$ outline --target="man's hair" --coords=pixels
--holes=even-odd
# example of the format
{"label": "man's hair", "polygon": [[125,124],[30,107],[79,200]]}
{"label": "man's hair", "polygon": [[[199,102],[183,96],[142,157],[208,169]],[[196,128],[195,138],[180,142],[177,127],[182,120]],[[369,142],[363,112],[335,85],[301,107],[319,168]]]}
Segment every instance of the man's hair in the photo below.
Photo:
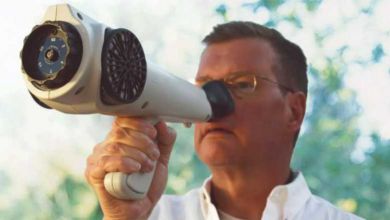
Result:
{"label": "man's hair", "polygon": [[232,22],[221,24],[214,27],[212,32],[210,33],[201,41],[207,45],[207,46],[216,43],[226,42],[231,40],[247,38],[255,38],[264,40],[270,43],[270,44],[276,53],[279,59],[277,66],[276,76],[278,81],[283,84],[288,86],[296,91],[302,91],[307,96],[307,68],[306,59],[300,47],[285,38],[276,30],[248,21],[232,21]]}

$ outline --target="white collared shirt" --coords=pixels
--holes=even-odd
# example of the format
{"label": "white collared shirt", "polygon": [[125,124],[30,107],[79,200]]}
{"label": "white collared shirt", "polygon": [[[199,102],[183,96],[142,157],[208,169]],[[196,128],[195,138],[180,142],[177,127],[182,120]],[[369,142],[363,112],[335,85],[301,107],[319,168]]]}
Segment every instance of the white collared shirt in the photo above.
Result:
{"label": "white collared shirt", "polygon": [[[361,218],[349,213],[343,211],[337,208],[327,201],[311,193],[302,174],[300,172],[297,177],[289,184],[276,186],[271,192],[267,199],[266,206],[261,217],[259,215],[259,220],[361,220]],[[231,217],[226,213],[218,214],[218,209],[211,203],[210,192],[211,178],[207,178],[202,187],[197,189],[193,189],[184,195],[180,196],[172,195],[163,195],[152,212],[149,219],[156,220],[222,220]]]}

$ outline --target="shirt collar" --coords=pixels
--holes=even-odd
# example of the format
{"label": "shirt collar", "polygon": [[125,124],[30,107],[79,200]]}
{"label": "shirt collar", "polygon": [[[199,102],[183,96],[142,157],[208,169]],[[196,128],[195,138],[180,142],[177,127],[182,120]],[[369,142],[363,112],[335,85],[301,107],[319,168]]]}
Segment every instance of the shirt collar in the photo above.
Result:
{"label": "shirt collar", "polygon": [[[298,172],[292,182],[285,185],[279,185],[274,187],[267,199],[267,203],[265,208],[261,219],[265,220],[268,219],[276,219],[285,218],[289,219],[295,216],[304,206],[307,201],[310,197],[312,195],[304,178],[302,173]],[[218,214],[217,210],[211,201],[210,193],[211,187],[211,181],[212,175],[203,182],[200,198],[202,210],[205,219],[218,219]]]}
{"label": "shirt collar", "polygon": [[285,185],[279,185],[274,188],[271,192],[267,199],[266,207],[263,213],[263,219],[280,219],[278,218],[286,219],[290,219],[296,215],[304,206],[307,201],[310,197],[312,195],[304,178],[302,173],[299,171],[293,181]]}
{"label": "shirt collar", "polygon": [[211,182],[212,176],[210,176],[204,181],[201,190],[201,199],[200,197],[202,213],[204,217],[204,219],[208,220],[215,219],[219,219],[218,217],[218,213],[216,207],[212,204],[211,199],[210,193],[211,191]]}

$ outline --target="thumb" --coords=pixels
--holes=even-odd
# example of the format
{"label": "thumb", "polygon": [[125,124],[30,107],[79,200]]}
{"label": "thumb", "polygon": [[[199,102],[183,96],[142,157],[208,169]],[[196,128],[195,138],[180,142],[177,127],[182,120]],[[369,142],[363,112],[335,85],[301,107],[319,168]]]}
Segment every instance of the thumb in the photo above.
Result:
{"label": "thumb", "polygon": [[167,126],[167,125],[164,121],[160,121],[155,127],[156,127],[158,136],[157,137],[157,142],[159,147],[160,153],[160,161],[167,165],[169,158],[172,148],[176,139],[176,131],[172,128]]}

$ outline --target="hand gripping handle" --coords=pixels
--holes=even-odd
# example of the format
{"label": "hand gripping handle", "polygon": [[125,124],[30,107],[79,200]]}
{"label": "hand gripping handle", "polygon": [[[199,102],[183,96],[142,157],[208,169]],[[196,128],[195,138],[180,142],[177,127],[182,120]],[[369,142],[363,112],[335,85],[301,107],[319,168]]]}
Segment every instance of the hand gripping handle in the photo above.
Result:
{"label": "hand gripping handle", "polygon": [[[153,165],[153,170],[147,173],[141,172],[130,174],[119,172],[112,172],[106,174],[104,180],[104,184],[106,191],[110,193],[113,196],[119,199],[128,200],[136,200],[141,199],[145,197],[148,191],[152,181],[156,167],[156,160]],[[158,119],[150,118],[146,120],[154,125],[158,123]]]}
{"label": "hand gripping handle", "polygon": [[149,189],[152,180],[154,175],[155,167],[152,172],[145,173],[137,172],[139,173],[128,174],[120,172],[112,172],[105,175],[104,182],[105,189],[113,196],[119,199],[130,200],[136,200],[144,198]]}

